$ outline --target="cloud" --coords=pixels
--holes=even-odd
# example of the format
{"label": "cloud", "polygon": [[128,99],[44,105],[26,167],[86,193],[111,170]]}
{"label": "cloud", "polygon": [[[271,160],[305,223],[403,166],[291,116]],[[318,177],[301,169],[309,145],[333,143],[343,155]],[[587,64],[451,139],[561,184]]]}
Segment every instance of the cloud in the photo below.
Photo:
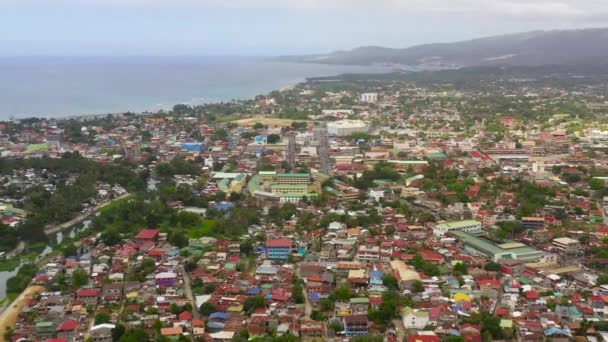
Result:
{"label": "cloud", "polygon": [[[389,13],[395,15],[395,11],[405,14],[471,14],[497,16],[509,16],[530,18],[539,17],[574,18],[582,18],[608,14],[608,3],[604,0],[55,0],[81,5],[88,3],[115,6],[194,7],[209,8],[228,8],[236,10],[261,9],[268,10],[289,10],[342,13],[357,12],[375,14]],[[19,0],[19,2],[28,2],[28,0]]]}
{"label": "cloud", "polygon": [[231,9],[237,11],[245,11],[254,9],[272,11],[302,11],[304,15],[308,12],[336,14],[345,14],[354,13],[375,15],[390,14],[438,14],[461,15],[483,15],[497,17],[519,17],[532,19],[536,17],[551,18],[582,19],[608,15],[608,1],[604,0],[0,0],[0,6],[16,6],[21,7],[60,4],[79,7],[94,6],[123,7],[138,7],[143,9],[158,8],[188,8],[192,9],[217,8]]}

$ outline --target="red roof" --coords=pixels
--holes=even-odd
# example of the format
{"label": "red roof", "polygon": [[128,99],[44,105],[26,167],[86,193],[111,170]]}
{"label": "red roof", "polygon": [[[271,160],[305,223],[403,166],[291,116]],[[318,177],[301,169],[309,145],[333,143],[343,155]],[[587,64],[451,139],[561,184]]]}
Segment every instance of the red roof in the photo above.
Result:
{"label": "red roof", "polygon": [[153,250],[152,250],[148,252],[148,255],[151,256],[164,256],[165,252],[166,251],[160,250],[155,250],[157,249]]}
{"label": "red roof", "polygon": [[409,335],[408,338],[408,342],[439,342],[440,340],[438,336],[436,335],[420,335],[416,334],[418,335]]}
{"label": "red roof", "polygon": [[484,280],[479,280],[479,286],[499,288],[501,287],[501,285],[500,281],[496,280],[486,279],[482,279]]}
{"label": "red roof", "polygon": [[78,324],[78,321],[73,319],[71,319],[62,323],[57,329],[57,331],[61,332],[66,331],[73,331],[77,328]]}
{"label": "red roof", "polygon": [[149,240],[154,239],[157,237],[160,232],[160,230],[156,229],[146,229],[142,231],[134,238],[138,239]]}
{"label": "red roof", "polygon": [[178,317],[180,321],[188,321],[192,320],[193,316],[192,313],[188,312],[189,311],[185,311],[180,314],[179,315]]}
{"label": "red roof", "polygon": [[323,281],[322,277],[316,276],[312,276],[307,278],[307,280],[310,282],[321,282]]}
{"label": "red roof", "polygon": [[266,247],[291,247],[292,244],[291,240],[287,239],[275,239],[271,240],[268,240],[266,243]]}
{"label": "red roof", "polygon": [[528,299],[539,299],[540,297],[538,292],[536,291],[530,290],[532,291],[528,291],[524,292],[525,297]]}
{"label": "red roof", "polygon": [[423,259],[427,261],[442,261],[445,259],[441,255],[431,250],[425,249],[421,250],[419,252]]}
{"label": "red roof", "polygon": [[76,292],[76,296],[79,297],[91,297],[98,296],[99,294],[99,290],[97,289],[81,289]]}
{"label": "red roof", "polygon": [[495,310],[495,314],[499,316],[507,316],[509,313],[509,309],[507,308],[502,307]]}

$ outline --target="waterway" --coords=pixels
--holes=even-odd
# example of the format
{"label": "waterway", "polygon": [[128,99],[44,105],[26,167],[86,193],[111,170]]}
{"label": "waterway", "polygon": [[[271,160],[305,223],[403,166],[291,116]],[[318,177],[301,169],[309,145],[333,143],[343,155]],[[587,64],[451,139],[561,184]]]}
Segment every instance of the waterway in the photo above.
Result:
{"label": "waterway", "polygon": [[[62,231],[49,236],[49,244],[47,244],[41,253],[36,257],[35,261],[37,262],[41,260],[48,255],[53,251],[54,247],[62,243],[66,237],[75,238],[77,234],[90,228],[91,222],[90,220],[86,220],[80,225],[78,225],[68,230]],[[6,297],[6,283],[8,279],[16,275],[19,269],[19,267],[11,271],[6,271],[0,272],[0,300]],[[22,260],[22,264],[26,262]]]}

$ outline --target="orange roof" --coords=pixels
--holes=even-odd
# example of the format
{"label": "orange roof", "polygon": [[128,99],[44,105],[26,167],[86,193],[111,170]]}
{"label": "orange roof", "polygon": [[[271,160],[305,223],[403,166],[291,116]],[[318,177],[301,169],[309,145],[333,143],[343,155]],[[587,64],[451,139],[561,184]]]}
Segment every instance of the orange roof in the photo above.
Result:
{"label": "orange roof", "polygon": [[347,234],[352,235],[359,235],[360,233],[360,228],[356,227],[355,228],[351,228],[347,229]]}
{"label": "orange roof", "polygon": [[183,331],[181,327],[170,327],[168,328],[162,328],[161,331],[161,335],[166,336],[180,335],[184,332]]}

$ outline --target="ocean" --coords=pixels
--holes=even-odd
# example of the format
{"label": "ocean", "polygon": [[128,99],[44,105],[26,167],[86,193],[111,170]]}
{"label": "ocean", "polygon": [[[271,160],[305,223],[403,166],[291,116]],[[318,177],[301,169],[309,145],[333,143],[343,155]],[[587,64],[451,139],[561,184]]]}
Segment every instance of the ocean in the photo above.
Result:
{"label": "ocean", "polygon": [[218,57],[13,57],[0,59],[0,120],[30,117],[63,117],[77,115],[116,113],[129,111],[138,112],[171,108],[174,104],[183,103],[191,105],[248,98],[303,81],[308,77],[330,76],[346,73],[384,72],[386,68],[379,67],[345,66],[278,62],[260,58]]}

